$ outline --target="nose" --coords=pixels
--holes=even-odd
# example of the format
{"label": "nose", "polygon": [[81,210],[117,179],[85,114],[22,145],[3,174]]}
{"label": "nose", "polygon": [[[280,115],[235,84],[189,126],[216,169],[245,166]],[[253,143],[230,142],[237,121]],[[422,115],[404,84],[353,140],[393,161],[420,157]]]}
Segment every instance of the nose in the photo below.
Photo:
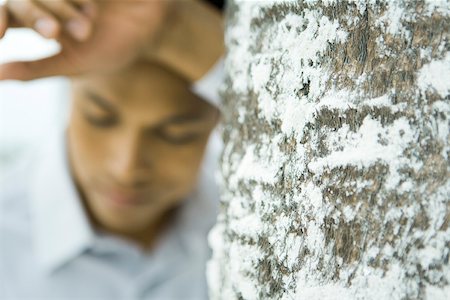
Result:
{"label": "nose", "polygon": [[148,180],[149,174],[151,170],[151,163],[145,150],[145,141],[143,136],[137,133],[129,133],[118,139],[114,146],[115,149],[112,163],[112,174],[117,182],[127,187],[134,187],[145,184]]}

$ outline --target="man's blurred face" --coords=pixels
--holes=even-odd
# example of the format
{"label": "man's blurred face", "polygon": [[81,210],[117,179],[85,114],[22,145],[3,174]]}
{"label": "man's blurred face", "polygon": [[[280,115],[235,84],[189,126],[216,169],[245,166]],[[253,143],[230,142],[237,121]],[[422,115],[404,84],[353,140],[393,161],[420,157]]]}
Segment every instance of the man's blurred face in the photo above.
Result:
{"label": "man's blurred face", "polygon": [[68,132],[69,155],[74,176],[90,214],[103,228],[125,234],[143,230],[164,213],[185,199],[194,188],[208,137],[218,118],[217,110],[191,93],[185,81],[159,66],[141,63],[116,74],[93,76],[73,80],[73,104]]}

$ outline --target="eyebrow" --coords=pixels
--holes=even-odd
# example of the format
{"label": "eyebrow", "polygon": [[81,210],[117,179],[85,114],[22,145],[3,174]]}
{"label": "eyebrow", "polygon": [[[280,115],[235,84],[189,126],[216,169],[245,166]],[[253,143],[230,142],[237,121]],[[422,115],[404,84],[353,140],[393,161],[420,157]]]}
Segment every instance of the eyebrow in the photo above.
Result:
{"label": "eyebrow", "polygon": [[116,113],[116,109],[115,108],[110,102],[103,97],[93,92],[88,90],[86,93],[86,94],[90,100],[105,110],[106,110],[111,113]]}

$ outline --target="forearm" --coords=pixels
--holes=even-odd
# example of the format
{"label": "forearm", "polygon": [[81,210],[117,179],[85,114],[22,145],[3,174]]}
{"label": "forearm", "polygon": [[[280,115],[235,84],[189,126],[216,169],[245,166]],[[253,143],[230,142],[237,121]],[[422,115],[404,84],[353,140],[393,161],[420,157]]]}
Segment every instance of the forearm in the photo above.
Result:
{"label": "forearm", "polygon": [[214,8],[199,1],[179,1],[175,5],[167,22],[156,44],[148,48],[145,55],[150,59],[159,61],[178,72],[192,82],[196,81],[205,75],[223,54],[224,50],[223,37],[223,19],[221,13]]}

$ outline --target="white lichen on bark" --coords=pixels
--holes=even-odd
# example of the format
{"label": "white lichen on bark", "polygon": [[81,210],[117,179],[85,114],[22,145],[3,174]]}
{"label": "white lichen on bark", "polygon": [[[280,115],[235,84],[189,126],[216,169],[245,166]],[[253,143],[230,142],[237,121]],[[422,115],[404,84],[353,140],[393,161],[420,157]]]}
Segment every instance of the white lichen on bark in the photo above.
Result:
{"label": "white lichen on bark", "polygon": [[260,1],[235,1],[229,5],[226,41],[228,49],[226,63],[224,149],[222,160],[222,207],[217,224],[209,236],[214,255],[208,266],[211,299],[449,299],[450,291],[450,162],[450,52],[449,37],[450,15],[448,1]]}

